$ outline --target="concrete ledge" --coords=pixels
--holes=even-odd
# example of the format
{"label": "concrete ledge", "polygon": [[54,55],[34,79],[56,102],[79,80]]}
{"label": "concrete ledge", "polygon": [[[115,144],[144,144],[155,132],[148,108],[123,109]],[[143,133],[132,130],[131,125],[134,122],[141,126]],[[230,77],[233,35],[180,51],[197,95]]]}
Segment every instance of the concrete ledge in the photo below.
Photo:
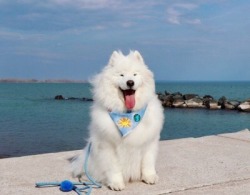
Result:
{"label": "concrete ledge", "polygon": [[[151,195],[168,194],[180,195],[195,194],[233,194],[231,195],[240,194],[244,195],[250,194],[250,131],[247,129],[236,133],[216,135],[198,138],[192,138],[164,141],[160,142],[160,151],[157,165],[157,169],[160,179],[156,185],[148,185],[141,182],[129,183],[124,191],[118,192],[114,192],[105,187],[100,189],[94,190],[92,194],[117,194],[121,195],[130,194],[147,194]],[[68,159],[80,151],[73,151],[71,152],[66,152],[37,155],[24,157],[0,159],[0,179],[1,183],[0,194],[3,195],[11,194],[32,195],[58,194],[59,195],[66,194],[60,191],[58,187],[45,188],[39,189],[35,188],[35,183],[43,181],[61,181],[67,179],[73,180],[70,175]],[[77,194],[74,192],[69,192],[68,194]]]}

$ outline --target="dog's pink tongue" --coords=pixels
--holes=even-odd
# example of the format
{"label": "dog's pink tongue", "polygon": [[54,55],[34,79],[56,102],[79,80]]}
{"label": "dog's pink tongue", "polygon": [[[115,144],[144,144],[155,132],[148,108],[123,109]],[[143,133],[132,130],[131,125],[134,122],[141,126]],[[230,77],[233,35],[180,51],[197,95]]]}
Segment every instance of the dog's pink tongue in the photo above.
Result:
{"label": "dog's pink tongue", "polygon": [[135,91],[133,90],[124,90],[124,93],[125,105],[128,110],[134,109],[133,108],[135,105]]}

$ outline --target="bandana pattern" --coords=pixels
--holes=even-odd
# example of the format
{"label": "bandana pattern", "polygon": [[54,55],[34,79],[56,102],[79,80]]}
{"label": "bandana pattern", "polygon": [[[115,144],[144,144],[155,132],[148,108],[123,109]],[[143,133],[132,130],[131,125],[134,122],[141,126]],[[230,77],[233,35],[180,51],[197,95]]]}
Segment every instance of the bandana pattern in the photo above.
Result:
{"label": "bandana pattern", "polygon": [[113,112],[109,112],[110,116],[118,128],[123,138],[124,137],[128,135],[128,134],[132,132],[135,127],[139,124],[143,117],[146,110],[146,107],[145,107],[140,110],[136,112],[121,113]]}

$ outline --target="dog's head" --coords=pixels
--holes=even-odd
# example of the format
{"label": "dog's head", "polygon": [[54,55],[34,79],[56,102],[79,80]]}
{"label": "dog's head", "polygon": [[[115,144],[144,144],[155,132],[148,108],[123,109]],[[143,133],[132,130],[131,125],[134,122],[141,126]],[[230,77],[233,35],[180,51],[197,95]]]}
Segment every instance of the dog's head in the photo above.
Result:
{"label": "dog's head", "polygon": [[146,105],[149,100],[155,93],[155,89],[154,85],[153,74],[148,68],[145,64],[143,59],[141,55],[138,51],[131,51],[126,57],[119,51],[114,51],[110,58],[108,65],[106,66],[100,74],[96,76],[93,83],[94,87],[94,99],[109,109],[118,111],[135,110],[139,109]]}

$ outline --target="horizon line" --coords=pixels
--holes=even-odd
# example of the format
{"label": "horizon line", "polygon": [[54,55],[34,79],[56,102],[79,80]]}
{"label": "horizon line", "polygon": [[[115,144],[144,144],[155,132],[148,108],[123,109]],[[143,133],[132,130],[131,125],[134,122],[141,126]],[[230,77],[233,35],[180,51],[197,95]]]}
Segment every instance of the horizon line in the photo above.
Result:
{"label": "horizon line", "polygon": [[[65,79],[67,78],[54,79],[48,78],[50,79],[44,79],[26,78],[0,78],[0,83],[89,83],[89,80],[87,79],[81,79],[83,80],[75,79]],[[160,80],[155,80],[156,83],[167,82],[250,82],[250,80],[166,80],[158,79]]]}

